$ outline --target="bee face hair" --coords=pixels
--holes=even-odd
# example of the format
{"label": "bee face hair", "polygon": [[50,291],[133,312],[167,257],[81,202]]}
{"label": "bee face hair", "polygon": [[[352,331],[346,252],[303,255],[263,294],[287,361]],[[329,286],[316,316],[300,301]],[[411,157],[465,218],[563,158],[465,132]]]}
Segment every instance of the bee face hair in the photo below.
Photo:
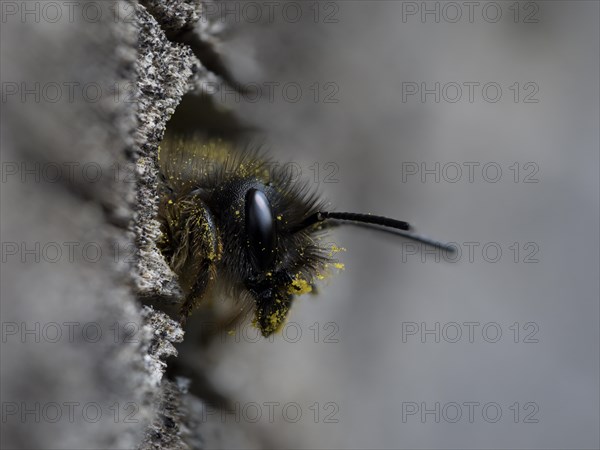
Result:
{"label": "bee face hair", "polygon": [[[159,151],[161,182],[159,212],[162,236],[158,246],[178,277],[186,298],[180,308],[182,322],[211,291],[223,292],[236,299],[249,301],[248,308],[254,309],[254,322],[265,336],[269,336],[284,324],[295,295],[311,292],[316,280],[329,273],[333,252],[319,244],[323,233],[334,221],[348,221],[400,230],[410,230],[408,223],[375,215],[326,211],[325,205],[306,183],[300,183],[256,149],[234,150],[226,144],[219,142],[203,143],[191,140],[165,140]],[[451,251],[443,244],[404,232],[402,236]]]}
{"label": "bee face hair", "polygon": [[213,284],[227,285],[232,296],[249,298],[254,302],[255,323],[266,337],[281,327],[289,311],[294,295],[310,291],[315,279],[325,273],[329,262],[328,250],[318,245],[321,226],[299,228],[304,220],[325,207],[305,184],[300,184],[256,150],[245,150],[236,154],[224,144],[215,142],[204,144],[182,141],[166,141],[161,146],[159,157],[162,177],[161,199],[159,213],[163,236],[160,248],[179,277],[186,297],[181,312],[183,317],[187,317]]}

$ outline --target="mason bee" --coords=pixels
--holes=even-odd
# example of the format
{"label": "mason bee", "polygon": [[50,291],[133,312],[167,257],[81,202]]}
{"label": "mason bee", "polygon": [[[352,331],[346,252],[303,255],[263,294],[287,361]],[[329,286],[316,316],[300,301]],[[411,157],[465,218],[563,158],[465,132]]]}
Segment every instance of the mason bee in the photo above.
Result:
{"label": "mason bee", "polygon": [[[295,296],[313,291],[316,281],[325,278],[335,267],[342,268],[332,257],[340,249],[321,244],[324,233],[332,226],[341,222],[352,222],[407,232],[411,227],[407,222],[368,214],[328,211],[326,205],[307,184],[300,182],[288,171],[275,164],[259,149],[247,148],[238,152],[230,145],[221,141],[204,142],[190,139],[166,139],[159,149],[160,187],[159,219],[162,233],[159,248],[178,277],[185,297],[180,309],[180,319],[182,323],[206,297],[225,296],[235,299],[240,306],[240,312],[254,310],[254,323],[266,338],[284,325]],[[443,248],[444,244],[404,232],[405,237]]]}

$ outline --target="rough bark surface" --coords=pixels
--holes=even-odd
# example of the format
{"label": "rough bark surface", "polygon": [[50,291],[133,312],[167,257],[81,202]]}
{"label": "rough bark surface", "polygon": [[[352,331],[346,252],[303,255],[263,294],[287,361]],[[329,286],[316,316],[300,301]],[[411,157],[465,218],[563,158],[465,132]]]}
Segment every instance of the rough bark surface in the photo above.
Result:
{"label": "rough bark surface", "polygon": [[[77,410],[74,419],[34,422],[16,412],[2,427],[2,448],[202,448],[201,440],[191,412],[181,406],[183,399],[201,409],[203,403],[187,394],[186,380],[168,381],[163,377],[168,356],[177,356],[174,344],[183,340],[183,330],[165,314],[141,304],[148,297],[177,300],[180,292],[176,279],[155,246],[159,231],[155,216],[157,205],[157,151],[168,121],[185,94],[206,79],[216,80],[186,45],[171,42],[165,35],[193,27],[201,13],[199,1],[165,1],[145,0],[140,3],[93,2],[103,10],[100,21],[77,20],[85,2],[77,3],[74,21],[53,23],[10,21],[2,26],[2,81],[27,81],[33,83],[95,83],[100,89],[99,101],[75,97],[75,101],[13,98],[2,104],[1,164],[18,168],[18,173],[2,184],[2,241],[30,246],[73,243],[75,251],[54,261],[18,255],[2,266],[2,324],[15,324],[17,331],[2,343],[2,401],[17,405],[79,402],[99,405],[102,417],[94,422]],[[21,329],[43,329],[50,323],[58,323],[64,337],[58,342],[21,335]],[[64,169],[58,179],[49,180],[42,170],[52,164]],[[80,332],[89,324],[101,334],[97,341]],[[90,244],[101,253],[98,259],[78,250]],[[85,167],[96,169],[93,181]],[[42,174],[31,176],[31,169]],[[64,167],[75,167],[68,174]]]}

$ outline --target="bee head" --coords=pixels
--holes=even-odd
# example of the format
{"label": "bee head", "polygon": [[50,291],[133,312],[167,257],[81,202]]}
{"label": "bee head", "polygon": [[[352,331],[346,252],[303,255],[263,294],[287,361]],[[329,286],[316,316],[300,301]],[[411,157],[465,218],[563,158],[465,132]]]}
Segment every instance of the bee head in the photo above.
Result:
{"label": "bee head", "polygon": [[255,323],[266,337],[279,329],[284,323],[295,295],[311,292],[315,278],[323,273],[329,260],[326,250],[318,244],[320,227],[298,228],[304,219],[316,211],[319,205],[315,196],[307,195],[308,189],[292,186],[284,178],[265,182],[262,178],[231,178],[218,187],[211,202],[212,208],[216,213],[223,245],[223,257],[222,270],[229,273],[228,279],[236,283],[251,295],[255,304]]}

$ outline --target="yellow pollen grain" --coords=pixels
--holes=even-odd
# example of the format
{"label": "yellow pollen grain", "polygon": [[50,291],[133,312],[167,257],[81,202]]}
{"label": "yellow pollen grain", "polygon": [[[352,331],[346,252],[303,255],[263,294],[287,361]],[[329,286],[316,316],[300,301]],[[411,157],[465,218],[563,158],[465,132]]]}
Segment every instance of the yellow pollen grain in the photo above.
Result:
{"label": "yellow pollen grain", "polygon": [[331,257],[336,253],[346,251],[346,248],[340,247],[339,247],[334,244],[334,245],[331,246],[329,254],[329,257]]}
{"label": "yellow pollen grain", "polygon": [[312,292],[313,288],[311,284],[305,280],[297,276],[292,282],[288,289],[288,293],[291,294],[300,295]]}
{"label": "yellow pollen grain", "polygon": [[276,312],[272,314],[271,314],[268,319],[271,325],[271,326],[276,327],[279,321],[279,314],[280,313]]}

